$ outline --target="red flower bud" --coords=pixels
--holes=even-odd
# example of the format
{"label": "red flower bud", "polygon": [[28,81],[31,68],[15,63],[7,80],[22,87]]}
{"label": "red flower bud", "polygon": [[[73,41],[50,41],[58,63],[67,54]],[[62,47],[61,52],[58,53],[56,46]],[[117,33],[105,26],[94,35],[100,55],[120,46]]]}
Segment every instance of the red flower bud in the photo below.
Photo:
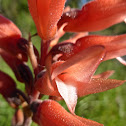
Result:
{"label": "red flower bud", "polygon": [[48,40],[53,38],[56,32],[57,28],[57,23],[59,20],[62,14],[64,7],[65,1],[67,0],[57,0],[59,1],[55,0],[28,0],[29,8],[31,14],[35,23],[38,33],[41,38],[45,40]]}
{"label": "red flower bud", "polygon": [[44,101],[39,105],[37,110],[33,117],[35,122],[39,124],[41,126],[74,126],[72,125],[77,126],[103,126],[103,125],[98,123],[94,121],[93,121],[83,118],[73,115],[69,113],[58,103],[52,100],[47,100],[45,101]]}

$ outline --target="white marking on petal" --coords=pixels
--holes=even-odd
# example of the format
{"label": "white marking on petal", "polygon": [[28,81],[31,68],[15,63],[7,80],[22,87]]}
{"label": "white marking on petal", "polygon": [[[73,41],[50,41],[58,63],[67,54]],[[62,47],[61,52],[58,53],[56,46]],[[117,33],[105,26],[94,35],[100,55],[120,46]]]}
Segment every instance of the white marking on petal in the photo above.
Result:
{"label": "white marking on petal", "polygon": [[126,22],[126,17],[124,20],[125,24]]}
{"label": "white marking on petal", "polygon": [[57,86],[58,90],[60,94],[65,101],[68,107],[68,108],[72,114],[74,114],[75,108],[77,101],[77,94],[76,87],[75,87],[71,85],[66,84],[61,80],[58,78],[55,79]]}
{"label": "white marking on petal", "polygon": [[117,60],[121,63],[126,66],[126,62],[123,58],[119,57],[116,57]]}

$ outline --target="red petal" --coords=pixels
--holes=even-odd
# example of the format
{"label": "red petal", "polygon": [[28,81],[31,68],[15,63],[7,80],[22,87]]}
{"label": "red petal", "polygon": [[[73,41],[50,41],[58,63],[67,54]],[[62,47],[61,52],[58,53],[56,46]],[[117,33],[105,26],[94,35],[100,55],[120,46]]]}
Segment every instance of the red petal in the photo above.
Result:
{"label": "red petal", "polygon": [[[77,101],[77,88],[80,86],[75,84],[77,83],[75,82],[87,82],[89,81],[91,77],[94,73],[96,69],[104,55],[104,48],[100,46],[95,46],[97,47],[91,47],[81,52],[80,53],[80,54],[75,55],[64,63],[60,65],[55,69],[54,70],[52,75],[57,71],[60,73],[61,72],[62,72],[60,76],[59,74],[60,79],[57,77],[56,79],[55,77],[56,75],[54,77],[52,77],[52,79],[55,78],[55,79],[56,83],[58,90],[58,91],[62,97],[65,101],[71,113],[74,113],[75,108]],[[60,72],[58,71],[59,69],[60,71]],[[58,77],[58,73],[57,75]]]}
{"label": "red petal", "polygon": [[[65,84],[73,86],[77,88],[80,86],[76,84],[78,81],[83,82],[89,82],[96,69],[100,63],[105,54],[105,52],[104,47],[100,46],[95,46],[86,49],[80,52],[76,55],[75,55],[69,59],[65,62],[56,62],[56,63],[52,65],[52,72],[49,74],[46,71],[44,74],[41,78],[39,78],[35,85],[36,89],[40,91],[43,94],[51,95],[60,96],[57,89],[54,78],[57,77],[61,79]],[[48,75],[53,74],[51,80],[53,80],[51,85]],[[61,90],[60,91],[61,93]]]}
{"label": "red petal", "polygon": [[78,40],[77,39],[76,45],[79,45],[78,48],[79,46],[78,50],[80,50],[86,48],[90,46],[97,45],[101,45],[105,46],[106,50],[106,55],[104,59],[105,60],[111,59],[113,58],[117,58],[115,57],[126,55],[126,34],[122,35],[112,36],[90,36],[84,37]]}
{"label": "red petal", "polygon": [[66,57],[70,57],[71,56],[71,52],[72,54],[74,50],[73,51],[74,47],[74,44],[70,42],[66,42],[68,43],[60,43],[56,45],[51,49],[49,54],[53,56],[54,56],[61,53],[62,54],[66,56]]}
{"label": "red petal", "polygon": [[[91,47],[81,51],[72,57],[62,64],[60,65],[55,69],[54,70],[52,74],[52,79],[53,79],[59,75],[60,73],[62,77],[63,80],[63,76],[66,75],[64,79],[68,78],[66,79],[70,81],[65,83],[72,83],[71,80],[74,80],[84,82],[88,82],[98,66],[103,58],[105,54],[105,51],[103,46],[93,46]],[[64,74],[61,74],[62,73]]]}
{"label": "red petal", "polygon": [[94,78],[96,79],[92,79],[89,83],[85,83],[81,84],[83,87],[80,86],[80,88],[78,88],[78,94],[80,97],[83,96],[90,94],[96,93],[103,92],[110,89],[115,88],[121,85],[125,82],[126,82],[126,81],[111,79],[106,79],[98,78]]}
{"label": "red petal", "polygon": [[61,80],[57,77],[56,79],[55,79],[58,90],[60,94],[65,101],[71,113],[74,114],[75,108],[77,101],[77,92],[76,87],[75,87],[71,85],[66,84]]}
{"label": "red petal", "polygon": [[[40,126],[52,126],[50,125],[57,126],[74,126],[72,125],[77,126],[93,126],[90,124],[91,125],[87,125],[87,119],[86,122],[82,121],[81,121],[71,114],[66,111],[60,104],[52,100],[45,100],[47,101],[43,101],[39,106],[35,115],[36,121]],[[98,126],[100,125],[95,125]]]}
{"label": "red petal", "polygon": [[50,46],[51,47],[52,47],[57,44],[59,40],[65,33],[63,29],[66,25],[67,24],[63,24],[60,28],[60,30],[59,28],[54,39],[51,41]]}
{"label": "red petal", "polygon": [[0,93],[5,97],[11,97],[12,93],[14,92],[16,88],[16,84],[12,78],[8,75],[4,73],[1,71],[0,72]]}
{"label": "red petal", "polygon": [[71,12],[69,12],[65,13],[59,22],[59,26],[63,25],[62,24],[67,22],[69,24],[63,29],[66,31],[78,32],[83,31],[95,31],[102,30],[111,26],[112,25],[116,24],[123,21],[126,17],[126,1],[124,0],[94,0],[90,2],[83,6],[82,10],[71,10]]}
{"label": "red petal", "polygon": [[101,45],[105,47],[106,51],[106,54],[104,60],[106,60],[118,57],[118,56],[122,56],[126,55],[126,34],[122,34],[124,35],[108,36],[104,36],[92,35],[81,38],[77,40],[74,46],[72,51],[71,51],[68,56],[67,53],[64,53],[63,57],[62,55],[62,59],[66,60],[67,59],[71,57],[73,55],[74,55],[82,50],[91,46],[97,45]]}
{"label": "red petal", "polygon": [[59,20],[62,14],[64,7],[64,5],[66,0],[62,0],[58,1],[54,0],[46,0],[48,1],[42,0],[28,0],[29,8],[31,14],[36,25],[39,36],[45,40],[48,40],[54,37],[55,34],[57,29],[57,23]]}
{"label": "red petal", "polygon": [[51,95],[51,94],[54,90],[54,88],[51,83],[49,77],[48,72],[43,72],[42,75],[42,77],[37,80],[35,84],[36,91],[37,89],[41,94],[50,95]]}
{"label": "red petal", "polygon": [[107,78],[111,76],[111,74],[112,76],[115,71],[113,70],[109,70],[111,71],[106,71],[104,72],[93,76],[92,78]]}
{"label": "red petal", "polygon": [[88,32],[78,32],[80,33],[76,33],[71,37],[67,40],[66,40],[61,43],[71,42],[72,43],[76,43],[76,41],[80,38],[84,37],[88,35]]}

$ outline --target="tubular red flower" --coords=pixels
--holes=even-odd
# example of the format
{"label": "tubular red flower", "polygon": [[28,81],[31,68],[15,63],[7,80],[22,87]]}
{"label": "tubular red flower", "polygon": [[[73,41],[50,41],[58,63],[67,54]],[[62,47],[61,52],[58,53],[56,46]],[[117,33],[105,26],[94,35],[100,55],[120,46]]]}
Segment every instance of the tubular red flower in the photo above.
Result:
{"label": "tubular red flower", "polygon": [[56,32],[57,28],[57,23],[59,20],[62,14],[64,7],[65,1],[67,0],[45,0],[47,1],[43,0],[28,0],[29,8],[31,14],[35,23],[38,33],[41,38],[45,40],[48,40],[53,38]]}
{"label": "tubular red flower", "polygon": [[[61,53],[63,54],[61,58],[60,56],[60,59],[65,60],[66,60],[73,56],[79,52],[89,47],[97,45],[101,45],[105,47],[106,51],[106,55],[104,59],[104,61],[107,60],[112,59],[117,57],[126,55],[126,34],[121,34],[123,35],[109,36],[92,35],[90,35],[86,36],[79,39],[73,44],[74,43],[67,43],[59,44],[53,47],[50,53],[55,54],[55,52],[57,53]],[[71,46],[68,45],[72,44],[71,45]]]}
{"label": "tubular red flower", "polygon": [[124,0],[94,0],[90,2],[83,6],[82,10],[78,10],[74,9],[68,12],[64,13],[61,19],[58,24],[60,26],[64,23],[68,22],[67,23],[66,27],[63,29],[68,32],[73,32],[90,31],[97,31],[102,30],[111,26],[118,23],[122,22],[126,17],[126,1]]}
{"label": "tubular red flower", "polygon": [[34,120],[41,126],[52,126],[50,125],[57,126],[74,126],[72,125],[77,126],[103,126],[103,125],[98,123],[94,121],[93,121],[83,118],[73,115],[69,113],[58,103],[52,100],[46,100],[42,102],[38,107],[37,111],[34,116]]}

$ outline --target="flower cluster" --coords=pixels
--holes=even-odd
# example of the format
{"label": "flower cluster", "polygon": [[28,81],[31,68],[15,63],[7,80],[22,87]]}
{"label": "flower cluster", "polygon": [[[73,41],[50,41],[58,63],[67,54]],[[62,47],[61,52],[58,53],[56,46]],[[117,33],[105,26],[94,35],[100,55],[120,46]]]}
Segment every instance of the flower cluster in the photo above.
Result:
{"label": "flower cluster", "polygon": [[[69,7],[64,7],[66,0],[28,0],[29,10],[37,28],[37,35],[39,35],[41,39],[41,49],[40,54],[31,41],[31,34],[28,40],[22,37],[22,34],[15,24],[8,19],[0,15],[0,55],[10,67],[13,71],[18,81],[24,83],[26,92],[23,92],[16,87],[16,82],[8,75],[1,71],[0,72],[0,92],[7,101],[16,111],[12,121],[12,125],[30,125],[31,121],[32,120],[41,126],[78,126],[103,126],[101,124],[78,116],[74,113],[78,98],[83,96],[108,90],[119,86],[125,82],[125,80],[108,79],[113,73],[113,71],[107,71],[98,75],[94,75],[95,72],[100,63],[107,60],[126,55],[126,34],[121,35],[111,36],[88,35],[88,32],[102,30],[120,22],[125,21],[126,17],[126,0],[93,0],[83,6],[81,10],[77,9],[72,9]],[[75,34],[70,38],[62,42],[58,43],[60,38],[67,32],[72,32]],[[63,100],[65,101],[70,112],[68,112],[56,101]],[[29,57],[34,72],[32,73],[27,63]],[[43,95],[49,95],[49,100],[40,100]],[[19,109],[21,105],[23,109]]]}

